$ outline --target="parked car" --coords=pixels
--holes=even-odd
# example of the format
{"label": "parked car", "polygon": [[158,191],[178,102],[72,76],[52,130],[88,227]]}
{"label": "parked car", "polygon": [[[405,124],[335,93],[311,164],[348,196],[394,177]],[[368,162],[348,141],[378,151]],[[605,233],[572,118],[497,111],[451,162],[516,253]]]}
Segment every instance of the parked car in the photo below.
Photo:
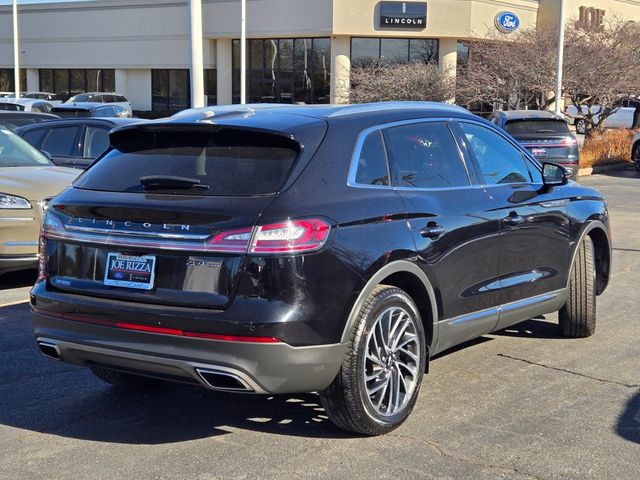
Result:
{"label": "parked car", "polygon": [[90,102],[82,103],[78,102],[78,103],[69,104],[65,103],[61,105],[52,108],[51,112],[63,118],[74,117],[93,117],[116,118],[131,118],[131,112],[119,105],[113,104],[94,103]]}
{"label": "parked car", "polygon": [[631,157],[637,170],[640,170],[640,132],[635,134],[635,135],[632,141]]}
{"label": "parked car", "polygon": [[132,107],[129,101],[122,95],[116,93],[100,92],[88,92],[74,95],[65,101],[65,104],[84,103],[90,102],[93,103],[106,103],[118,105],[126,110],[131,114],[132,112]]}
{"label": "parked car", "polygon": [[44,113],[49,113],[54,105],[44,100],[38,100],[23,98],[17,99],[13,97],[7,97],[3,98],[0,98],[0,110],[17,111]]}
{"label": "parked car", "polygon": [[512,136],[526,148],[528,152],[542,162],[553,162],[561,165],[577,176],[579,168],[579,151],[577,139],[570,131],[563,117],[547,111],[525,110],[515,110],[511,111],[494,111],[488,120],[503,129]]}
{"label": "parked car", "polygon": [[42,122],[59,119],[58,116],[51,114],[30,112],[8,111],[0,111],[0,126],[5,127],[13,131],[22,126],[36,124]]}
{"label": "parked car", "polygon": [[43,353],[61,361],[90,367],[99,378],[121,387],[148,387],[159,378],[192,383],[216,390],[258,393],[318,392],[328,416],[342,429],[370,435],[387,433],[402,423],[413,409],[430,357],[465,341],[559,309],[560,333],[571,338],[593,335],[596,323],[596,297],[607,288],[611,254],[607,206],[599,192],[570,181],[560,165],[539,163],[505,132],[461,108],[444,104],[403,102],[346,106],[240,107],[212,122],[206,113],[120,127],[110,132],[111,150],[50,204],[44,223],[39,278],[30,294],[36,341]]}
{"label": "parked car", "polygon": [[69,118],[20,128],[15,132],[35,147],[48,154],[56,165],[83,169],[87,167],[101,154],[109,147],[109,131],[115,127],[141,121],[137,119],[103,118]]}
{"label": "parked car", "polygon": [[62,96],[58,94],[47,92],[26,92],[21,94],[21,98],[34,99],[45,100],[52,105],[58,105],[62,103]]}
{"label": "parked car", "polygon": [[10,92],[0,91],[0,98],[13,97],[15,96],[15,92]]}
{"label": "parked car", "polygon": [[[604,127],[607,128],[627,128],[627,129],[640,127],[640,119],[639,115],[640,101],[629,101],[624,104],[628,106],[622,106],[614,110],[605,120]],[[586,133],[586,121],[582,118],[578,118],[578,109],[573,105],[567,105],[564,109],[565,116],[569,125],[575,125],[576,132],[580,134]],[[594,113],[594,119],[597,123],[600,117],[599,113],[601,108],[595,105],[592,109]],[[588,107],[583,105],[582,110],[583,114],[588,113]]]}
{"label": "parked car", "polygon": [[48,200],[65,188],[76,178],[78,171],[54,166],[43,154],[15,134],[4,129],[0,129],[0,222],[2,234],[0,238],[0,275],[13,271],[37,267],[38,238],[42,215],[47,206]]}

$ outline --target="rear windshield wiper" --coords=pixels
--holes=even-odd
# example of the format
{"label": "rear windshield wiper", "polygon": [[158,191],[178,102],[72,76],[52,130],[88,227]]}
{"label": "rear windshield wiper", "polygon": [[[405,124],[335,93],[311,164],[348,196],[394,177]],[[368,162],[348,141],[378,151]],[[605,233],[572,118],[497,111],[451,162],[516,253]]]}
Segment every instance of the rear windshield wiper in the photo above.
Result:
{"label": "rear windshield wiper", "polygon": [[140,178],[139,180],[145,190],[181,189],[199,189],[208,190],[211,186],[201,183],[200,179],[186,177],[155,175],[153,176],[145,176]]}

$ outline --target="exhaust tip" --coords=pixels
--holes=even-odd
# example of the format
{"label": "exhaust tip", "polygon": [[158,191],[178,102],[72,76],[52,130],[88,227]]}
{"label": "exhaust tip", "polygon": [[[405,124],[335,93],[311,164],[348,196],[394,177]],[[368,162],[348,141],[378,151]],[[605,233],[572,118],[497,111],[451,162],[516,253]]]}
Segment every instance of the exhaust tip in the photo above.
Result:
{"label": "exhaust tip", "polygon": [[234,373],[216,370],[196,369],[196,371],[208,387],[217,390],[235,392],[251,392],[255,391],[244,380]]}
{"label": "exhaust tip", "polygon": [[39,341],[38,346],[41,352],[45,355],[49,357],[54,359],[59,360],[60,354],[59,348],[55,344],[47,342]]}

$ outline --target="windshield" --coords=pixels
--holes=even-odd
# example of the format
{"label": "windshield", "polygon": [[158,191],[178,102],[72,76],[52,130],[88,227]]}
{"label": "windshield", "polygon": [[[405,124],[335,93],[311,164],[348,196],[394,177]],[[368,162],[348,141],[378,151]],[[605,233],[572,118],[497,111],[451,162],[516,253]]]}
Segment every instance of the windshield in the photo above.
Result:
{"label": "windshield", "polygon": [[508,121],[505,126],[505,130],[512,135],[527,134],[542,134],[546,133],[555,134],[565,134],[570,133],[568,126],[563,120],[543,119],[528,119],[526,120],[518,120]]}
{"label": "windshield", "polygon": [[5,129],[0,129],[0,167],[33,166],[49,166],[53,164],[38,150],[17,135]]}
{"label": "windshield", "polygon": [[93,101],[91,100],[97,95],[85,93],[83,94],[78,94],[73,96],[68,99],[65,103],[89,102]]}

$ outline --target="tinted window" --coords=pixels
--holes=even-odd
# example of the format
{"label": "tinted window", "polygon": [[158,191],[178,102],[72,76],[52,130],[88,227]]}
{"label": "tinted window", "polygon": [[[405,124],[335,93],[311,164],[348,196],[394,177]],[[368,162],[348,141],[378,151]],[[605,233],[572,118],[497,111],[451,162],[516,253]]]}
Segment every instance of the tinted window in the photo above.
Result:
{"label": "tinted window", "polygon": [[49,131],[44,140],[40,149],[47,152],[53,156],[72,156],[75,152],[75,141],[79,128],[80,127],[61,127],[59,128],[53,128]]}
{"label": "tinted window", "polygon": [[384,133],[385,142],[397,185],[405,187],[417,187],[428,188],[464,186],[469,185],[469,178],[452,135],[447,125],[441,122],[429,122],[430,123],[404,125],[387,129]]}
{"label": "tinted window", "polygon": [[560,120],[541,119],[537,120],[519,120],[506,122],[505,129],[507,132],[513,135],[524,134],[543,134],[547,133],[556,134],[563,134],[570,133],[568,126],[564,121]]}
{"label": "tinted window", "polygon": [[144,192],[139,178],[153,175],[186,177],[200,180],[201,184],[209,186],[207,190],[200,189],[178,190],[166,189],[169,193],[203,195],[249,195],[273,193],[278,191],[286,179],[299,151],[298,145],[289,139],[273,135],[234,130],[223,130],[218,133],[186,132],[136,133],[125,139],[82,176],[76,186],[83,189],[128,192]]}
{"label": "tinted window", "polygon": [[356,178],[356,183],[360,184],[375,185],[389,185],[389,181],[386,157],[380,131],[376,131],[367,136],[362,146],[359,157]]}
{"label": "tinted window", "polygon": [[115,97],[115,101],[118,102],[127,102],[126,98],[124,96],[116,95]]}
{"label": "tinted window", "polygon": [[109,144],[108,129],[100,127],[87,126],[86,132],[83,157],[88,158],[96,158],[108,148]]}
{"label": "tinted window", "polygon": [[460,123],[460,126],[466,137],[468,144],[478,163],[484,184],[515,183],[530,182],[531,178],[522,153],[505,139],[495,132],[485,127],[467,123]]}
{"label": "tinted window", "polygon": [[7,131],[0,130],[0,167],[23,166],[34,166],[51,165],[51,162],[35,148],[15,134]]}
{"label": "tinted window", "polygon": [[17,104],[6,103],[0,102],[0,110],[17,111],[24,111],[24,106]]}
{"label": "tinted window", "polygon": [[22,137],[33,146],[37,147],[46,129],[42,128],[38,128],[29,131],[25,133]]}
{"label": "tinted window", "polygon": [[5,126],[11,130],[15,130],[17,128],[21,126],[30,125],[36,123],[36,120],[32,118],[6,118],[0,117],[0,126]]}

